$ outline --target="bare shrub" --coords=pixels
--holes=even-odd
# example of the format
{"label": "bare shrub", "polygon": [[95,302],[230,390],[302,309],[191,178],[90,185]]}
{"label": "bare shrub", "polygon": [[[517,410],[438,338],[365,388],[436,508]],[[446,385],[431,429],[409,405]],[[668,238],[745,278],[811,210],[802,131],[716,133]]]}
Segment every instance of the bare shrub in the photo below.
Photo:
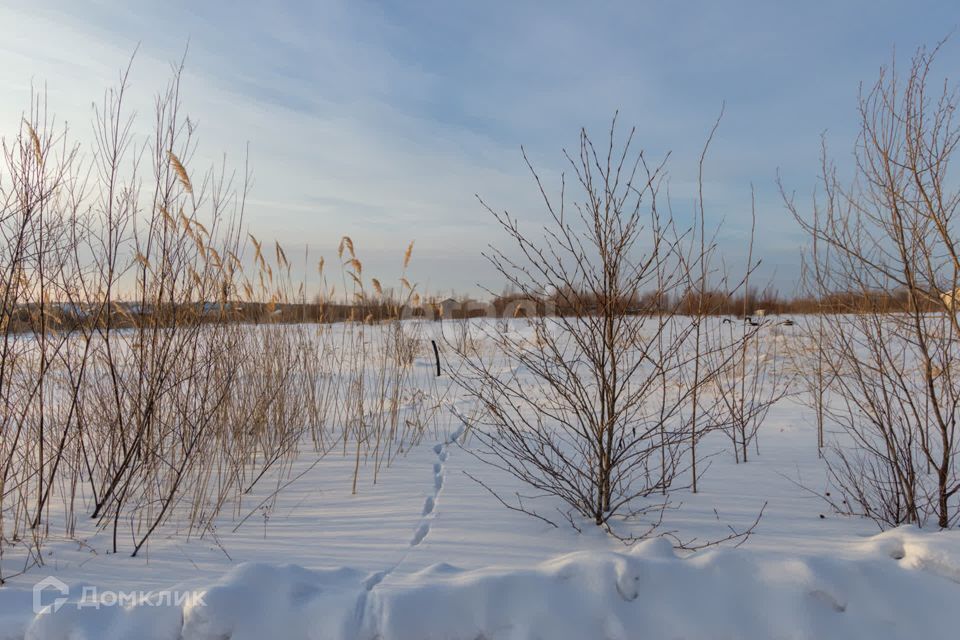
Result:
{"label": "bare shrub", "polygon": [[[694,433],[695,416],[690,412],[697,390],[706,385],[727,358],[705,359],[711,349],[693,338],[699,322],[677,313],[687,291],[701,291],[707,275],[705,261],[713,246],[692,230],[677,230],[673,218],[657,204],[665,164],[650,164],[643,152],[632,152],[633,131],[622,146],[616,144],[616,118],[606,146],[598,151],[584,131],[576,155],[567,155],[580,199],[568,202],[567,184],[561,179],[559,199],[552,199],[528,161],[551,221],[538,237],[521,228],[520,220],[486,206],[509,238],[510,252],[493,249],[487,257],[506,281],[512,301],[524,301],[534,310],[542,309],[544,300],[555,301],[562,312],[527,316],[525,332],[502,331],[493,323],[477,324],[498,357],[478,358],[456,332],[446,344],[458,357],[459,368],[452,376],[482,409],[471,428],[479,458],[519,479],[538,493],[558,497],[568,506],[561,516],[576,526],[574,515],[611,530],[612,519],[634,516],[646,520],[648,534],[655,530],[679,473],[690,466],[681,455],[703,433]],[[517,493],[513,498],[497,496],[506,505],[556,524]],[[693,380],[688,373],[695,362],[704,367]]]}
{"label": "bare shrub", "polygon": [[805,230],[830,252],[819,252],[811,285],[822,300],[849,301],[846,316],[828,319],[816,327],[826,348],[819,352],[830,382],[824,412],[828,422],[839,426],[843,434],[830,444],[829,470],[851,510],[868,516],[882,526],[933,521],[943,529],[960,521],[957,426],[960,389],[958,320],[951,300],[960,280],[960,252],[956,239],[956,215],[960,199],[950,167],[960,136],[954,117],[958,102],[956,88],[932,81],[931,72],[938,49],[917,51],[906,74],[899,74],[894,66],[884,68],[875,84],[861,94],[859,105],[861,128],[855,150],[856,172],[849,184],[842,182],[824,147],[822,171],[823,191],[810,218],[803,216],[789,196],[785,202]]}

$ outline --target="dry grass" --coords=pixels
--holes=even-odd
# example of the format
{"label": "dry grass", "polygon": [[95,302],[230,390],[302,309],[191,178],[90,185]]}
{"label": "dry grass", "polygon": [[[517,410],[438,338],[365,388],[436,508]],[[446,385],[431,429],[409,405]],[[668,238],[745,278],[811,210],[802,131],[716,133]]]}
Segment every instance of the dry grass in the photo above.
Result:
{"label": "dry grass", "polygon": [[[194,151],[193,129],[180,123],[179,71],[157,98],[153,137],[143,154],[136,153],[128,118],[121,108],[126,82],[106,96],[95,121],[96,146],[85,156],[41,116],[45,105],[35,100],[17,135],[5,145],[0,172],[0,488],[0,556],[16,552],[26,567],[44,562],[43,543],[52,534],[72,536],[80,518],[90,518],[113,537],[112,550],[138,554],[171,519],[188,535],[211,536],[219,517],[247,518],[251,492],[267,479],[279,485],[299,456],[324,457],[337,449],[354,457],[354,488],[359,490],[367,468],[374,482],[390,462],[445,418],[436,382],[412,366],[421,349],[421,335],[399,322],[403,308],[420,297],[405,276],[414,245],[406,246],[398,294],[374,278],[369,292],[352,238],[340,240],[340,297],[325,280],[323,259],[318,263],[324,293],[308,304],[305,283],[293,281],[291,260],[278,242],[268,256],[261,241],[244,231],[246,176],[236,185],[227,172],[189,172],[185,161]],[[327,322],[364,318],[333,331]]]}

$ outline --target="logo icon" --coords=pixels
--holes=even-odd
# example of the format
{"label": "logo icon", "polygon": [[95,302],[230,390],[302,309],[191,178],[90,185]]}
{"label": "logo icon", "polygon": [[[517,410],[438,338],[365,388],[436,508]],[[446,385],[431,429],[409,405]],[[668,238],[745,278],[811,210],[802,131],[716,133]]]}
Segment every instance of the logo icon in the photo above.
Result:
{"label": "logo icon", "polygon": [[[33,613],[38,614],[47,609],[51,613],[58,611],[67,601],[67,596],[69,593],[69,588],[67,584],[53,576],[48,576],[35,584],[33,588]],[[45,605],[43,602],[43,595],[44,591],[57,591],[60,595],[53,599],[52,603]]]}

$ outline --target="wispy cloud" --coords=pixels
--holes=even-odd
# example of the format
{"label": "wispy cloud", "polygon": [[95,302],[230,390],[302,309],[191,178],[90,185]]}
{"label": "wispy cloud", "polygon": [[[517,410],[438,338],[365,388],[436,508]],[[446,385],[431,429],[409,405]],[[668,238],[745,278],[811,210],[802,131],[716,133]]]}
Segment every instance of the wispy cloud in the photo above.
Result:
{"label": "wispy cloud", "polygon": [[[812,188],[821,131],[829,128],[839,151],[852,143],[857,82],[870,79],[896,43],[904,51],[943,37],[956,20],[949,4],[807,3],[786,8],[769,3],[572,3],[456,3],[292,2],[279,4],[171,1],[147,8],[124,2],[25,4],[0,9],[1,119],[6,133],[16,126],[32,85],[47,84],[51,107],[85,136],[93,102],[111,84],[138,42],[141,47],[134,66],[134,107],[148,113],[151,93],[162,86],[169,67],[190,41],[185,89],[185,109],[200,126],[201,146],[197,161],[216,161],[223,152],[239,164],[249,141],[254,178],[249,221],[256,234],[328,251],[343,233],[352,234],[375,268],[392,269],[408,240],[416,237],[420,268],[414,274],[438,288],[472,289],[475,282],[496,288],[496,277],[484,267],[478,251],[498,235],[474,198],[475,193],[535,224],[543,215],[518,152],[522,142],[550,180],[563,168],[559,149],[574,143],[580,125],[604,134],[614,109],[621,109],[621,122],[638,126],[638,140],[656,156],[673,150],[672,189],[679,210],[689,210],[697,154],[723,100],[727,111],[708,166],[708,212],[714,222],[726,221],[725,243],[734,254],[747,228],[751,181],[757,189],[764,258],[777,266],[777,284],[786,288],[796,274],[798,234],[779,201],[773,178],[778,167],[801,192]],[[943,60],[949,74],[958,50],[951,46]]]}

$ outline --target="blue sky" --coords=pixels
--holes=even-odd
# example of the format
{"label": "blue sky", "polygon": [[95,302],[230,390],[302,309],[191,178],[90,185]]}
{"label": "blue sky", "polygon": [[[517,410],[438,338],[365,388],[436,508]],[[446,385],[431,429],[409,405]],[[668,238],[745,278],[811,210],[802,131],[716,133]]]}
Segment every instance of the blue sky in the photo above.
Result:
{"label": "blue sky", "polygon": [[[960,24],[960,10],[951,2],[352,2],[162,2],[13,2],[0,6],[0,132],[12,134],[27,103],[31,82],[47,84],[51,108],[81,137],[88,135],[91,104],[113,82],[135,46],[141,45],[133,70],[134,105],[148,116],[151,93],[164,85],[169,61],[179,58],[189,38],[185,109],[200,126],[201,148],[196,161],[216,161],[224,153],[239,165],[248,141],[255,178],[249,222],[255,235],[277,238],[294,252],[332,253],[341,234],[352,235],[371,275],[394,276],[407,241],[417,239],[413,276],[434,291],[476,291],[476,283],[496,289],[500,283],[479,252],[500,235],[473,195],[512,212],[532,229],[544,218],[518,149],[522,143],[547,179],[555,181],[563,167],[561,149],[574,145],[581,125],[602,137],[616,108],[624,125],[636,125],[638,142],[654,157],[671,151],[671,192],[678,217],[691,215],[697,155],[723,101],[727,109],[707,166],[707,214],[714,224],[724,221],[721,246],[734,262],[742,254],[749,221],[750,184],[756,187],[761,274],[786,293],[793,289],[803,239],[780,201],[775,182],[778,169],[788,185],[805,195],[815,184],[820,138],[824,130],[840,164],[847,162],[855,133],[857,84],[871,81],[896,48],[901,58],[946,36]],[[955,77],[960,45],[956,35],[940,56],[939,72]]]}

